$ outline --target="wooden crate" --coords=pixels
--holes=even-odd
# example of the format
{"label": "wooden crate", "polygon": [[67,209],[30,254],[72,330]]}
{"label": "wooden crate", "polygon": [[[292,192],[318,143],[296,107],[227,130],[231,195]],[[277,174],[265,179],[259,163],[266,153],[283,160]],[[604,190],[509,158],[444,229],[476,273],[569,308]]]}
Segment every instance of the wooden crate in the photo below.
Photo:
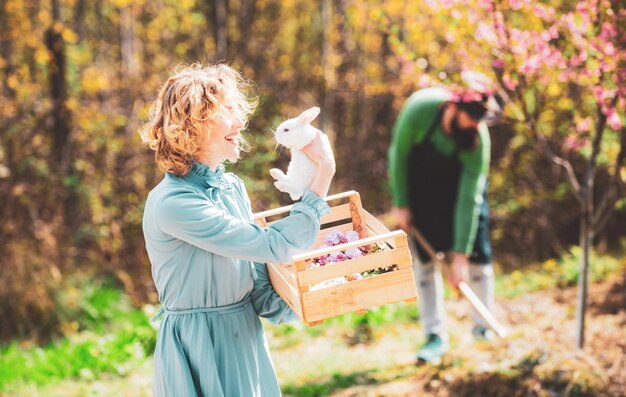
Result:
{"label": "wooden crate", "polygon": [[[369,308],[400,301],[415,301],[417,294],[411,263],[411,257],[406,234],[402,231],[390,232],[385,226],[362,207],[359,194],[355,190],[327,197],[326,200],[331,207],[331,212],[321,218],[321,230],[311,250],[293,257],[291,263],[279,264],[268,264],[268,271],[272,285],[277,292],[308,326],[321,323],[324,319],[351,312],[365,312]],[[320,267],[311,268],[312,260],[320,256],[357,247],[370,246],[379,242],[386,246],[385,250],[360,257]],[[311,290],[310,286],[339,277],[371,270],[396,265],[396,270],[337,285]],[[350,230],[355,230],[359,235],[359,240],[353,242],[320,249],[315,248],[322,246],[326,235],[333,229],[345,233]],[[255,222],[262,226],[268,226],[289,214],[292,205],[255,214]]]}

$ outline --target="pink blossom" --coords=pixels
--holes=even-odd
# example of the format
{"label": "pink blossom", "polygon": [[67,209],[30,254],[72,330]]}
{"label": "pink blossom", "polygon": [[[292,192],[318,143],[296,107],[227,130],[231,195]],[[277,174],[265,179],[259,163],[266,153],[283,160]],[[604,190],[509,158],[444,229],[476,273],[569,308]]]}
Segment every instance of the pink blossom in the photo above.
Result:
{"label": "pink blossom", "polygon": [[606,41],[616,36],[617,35],[617,31],[614,25],[608,22],[604,22],[602,25],[601,31],[599,37],[602,41]]}
{"label": "pink blossom", "polygon": [[607,114],[607,122],[611,129],[616,130],[616,131],[620,129],[622,125],[621,120],[618,114],[615,109],[616,108],[611,108]]}
{"label": "pink blossom", "polygon": [[493,1],[491,0],[479,0],[478,3],[479,6],[487,10],[491,10],[493,6]]}
{"label": "pink blossom", "polygon": [[548,6],[544,4],[533,4],[533,9],[534,13],[542,19],[546,21],[552,21],[555,14],[555,11],[553,7]]}
{"label": "pink blossom", "polygon": [[352,230],[351,230],[347,232],[345,236],[348,242],[352,242],[356,241],[360,238],[358,233],[356,231]]}
{"label": "pink blossom", "polygon": [[521,0],[509,0],[509,4],[512,10],[518,10],[522,8],[524,4],[523,3]]}
{"label": "pink blossom", "polygon": [[501,70],[505,68],[505,61],[499,58],[497,58],[493,60],[492,64],[492,68],[495,69],[499,69]]}
{"label": "pink blossom", "polygon": [[605,55],[609,56],[610,57],[614,56],[616,53],[615,48],[612,42],[609,42],[605,45],[604,50]]}
{"label": "pink blossom", "polygon": [[503,77],[503,82],[506,88],[511,91],[514,91],[517,87],[519,83],[516,79],[513,79],[510,75],[506,74]]}
{"label": "pink blossom", "polygon": [[327,246],[333,246],[341,243],[342,233],[337,230],[333,229],[334,230],[329,231],[325,237],[325,242]]}
{"label": "pink blossom", "polygon": [[586,143],[587,142],[578,138],[580,137],[572,136],[571,135],[566,138],[565,142],[565,146],[571,150],[575,150],[585,146]]}
{"label": "pink blossom", "polygon": [[525,61],[522,65],[520,69],[520,72],[524,74],[529,74],[533,72],[539,68],[540,66],[540,59],[538,55],[533,55]]}
{"label": "pink blossom", "polygon": [[598,86],[594,86],[593,90],[594,94],[594,96],[597,102],[602,102],[603,100],[603,91],[602,87]]}
{"label": "pink blossom", "polygon": [[491,27],[484,22],[480,21],[475,31],[475,37],[480,40],[481,39],[491,44],[495,44],[497,41],[497,37],[495,33]]}
{"label": "pink blossom", "polygon": [[362,251],[358,248],[351,248],[345,251],[345,255],[350,259],[358,258],[359,257],[363,256],[363,255]]}
{"label": "pink blossom", "polygon": [[332,253],[328,255],[327,262],[339,262],[344,261],[349,258],[343,253],[341,252],[335,252],[337,253]]}
{"label": "pink blossom", "polygon": [[549,30],[550,37],[553,39],[555,39],[559,37],[559,34],[558,29],[556,25],[554,25],[550,27]]}
{"label": "pink blossom", "polygon": [[576,130],[581,133],[587,132],[591,129],[592,121],[590,117],[587,117],[576,124]]}

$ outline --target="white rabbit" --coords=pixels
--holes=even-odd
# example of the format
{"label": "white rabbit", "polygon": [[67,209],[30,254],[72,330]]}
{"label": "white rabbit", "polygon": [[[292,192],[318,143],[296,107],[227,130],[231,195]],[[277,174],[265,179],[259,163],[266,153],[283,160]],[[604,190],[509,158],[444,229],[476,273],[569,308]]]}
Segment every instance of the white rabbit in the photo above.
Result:
{"label": "white rabbit", "polygon": [[289,119],[281,123],[277,128],[275,134],[275,139],[277,143],[282,145],[291,150],[291,158],[286,174],[278,169],[274,168],[269,171],[272,177],[276,180],[274,184],[279,191],[289,193],[292,200],[296,200],[300,198],[305,190],[312,184],[316,173],[317,166],[301,149],[310,143],[315,137],[319,130],[314,127],[310,124],[320,113],[319,107],[313,107],[303,112],[298,118]]}

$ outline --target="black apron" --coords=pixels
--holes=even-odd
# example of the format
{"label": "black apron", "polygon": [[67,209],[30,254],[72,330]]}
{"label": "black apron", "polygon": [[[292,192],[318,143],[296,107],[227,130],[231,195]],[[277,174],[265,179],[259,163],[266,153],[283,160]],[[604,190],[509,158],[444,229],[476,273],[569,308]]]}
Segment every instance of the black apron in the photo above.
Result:
{"label": "black apron", "polygon": [[[452,156],[446,156],[440,153],[433,145],[430,138],[440,123],[443,108],[428,129],[425,137],[421,143],[413,146],[410,151],[407,162],[408,192],[408,200],[414,226],[420,231],[437,252],[446,252],[452,249],[454,232],[454,214],[462,167],[456,151]],[[491,263],[491,250],[488,225],[489,219],[489,212],[487,198],[487,186],[485,186],[483,203],[480,214],[477,233],[472,253],[469,258],[472,263],[486,264]],[[429,262],[430,258],[426,251],[415,241],[421,263]]]}

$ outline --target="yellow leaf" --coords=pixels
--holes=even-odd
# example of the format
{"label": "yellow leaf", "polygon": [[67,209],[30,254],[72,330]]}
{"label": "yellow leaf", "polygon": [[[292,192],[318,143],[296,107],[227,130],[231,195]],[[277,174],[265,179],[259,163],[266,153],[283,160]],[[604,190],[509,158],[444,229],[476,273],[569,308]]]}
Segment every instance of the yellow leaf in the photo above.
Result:
{"label": "yellow leaf", "polygon": [[557,106],[559,109],[568,110],[573,108],[574,107],[574,103],[572,99],[564,97],[563,97],[561,98],[560,98],[557,104]]}
{"label": "yellow leaf", "polygon": [[67,27],[65,27],[61,32],[63,39],[67,42],[71,44],[73,44],[77,42],[79,38],[77,34],[71,29]]}
{"label": "yellow leaf", "polygon": [[555,83],[553,83],[549,85],[547,91],[549,95],[553,96],[557,96],[561,93],[561,89],[559,85]]}

